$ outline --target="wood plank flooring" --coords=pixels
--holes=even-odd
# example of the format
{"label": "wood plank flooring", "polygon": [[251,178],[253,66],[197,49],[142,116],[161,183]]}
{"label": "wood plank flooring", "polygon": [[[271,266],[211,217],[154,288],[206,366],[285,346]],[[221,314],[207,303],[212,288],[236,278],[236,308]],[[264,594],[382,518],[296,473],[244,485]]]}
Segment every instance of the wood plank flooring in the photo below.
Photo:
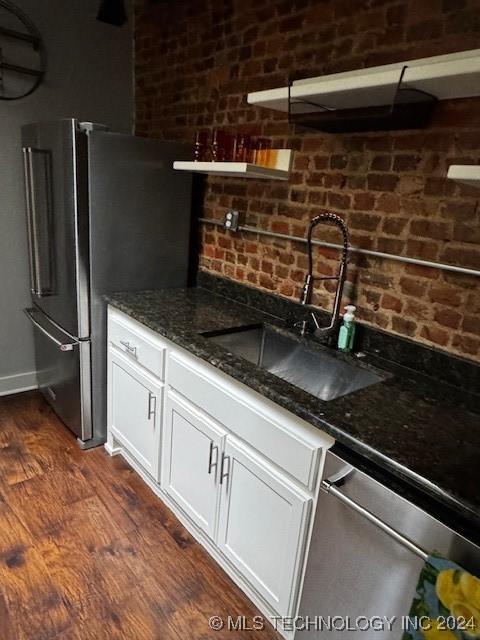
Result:
{"label": "wood plank flooring", "polygon": [[79,449],[73,436],[56,417],[39,393],[31,392],[0,399],[0,640],[131,640],[276,639],[280,638],[267,623],[263,630],[210,630],[208,623],[210,616],[244,616],[249,625],[258,611],[121,457],[110,458],[102,447],[86,452]]}

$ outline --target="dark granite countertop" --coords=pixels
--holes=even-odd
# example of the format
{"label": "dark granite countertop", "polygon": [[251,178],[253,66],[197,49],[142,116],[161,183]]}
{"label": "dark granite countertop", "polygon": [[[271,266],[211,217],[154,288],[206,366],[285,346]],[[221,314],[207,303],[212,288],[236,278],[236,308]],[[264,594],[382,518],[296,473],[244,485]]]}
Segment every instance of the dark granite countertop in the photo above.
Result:
{"label": "dark granite countertop", "polygon": [[441,381],[371,353],[361,360],[367,366],[372,365],[392,374],[382,382],[328,402],[323,401],[224,349],[202,335],[206,332],[261,323],[284,327],[284,320],[265,311],[271,311],[267,298],[262,311],[203,288],[189,288],[112,294],[107,297],[109,303],[168,339],[209,363],[305,420],[333,436],[341,448],[391,476],[391,484],[401,481],[418,491],[468,524],[468,531],[480,532],[480,398],[468,390]]}

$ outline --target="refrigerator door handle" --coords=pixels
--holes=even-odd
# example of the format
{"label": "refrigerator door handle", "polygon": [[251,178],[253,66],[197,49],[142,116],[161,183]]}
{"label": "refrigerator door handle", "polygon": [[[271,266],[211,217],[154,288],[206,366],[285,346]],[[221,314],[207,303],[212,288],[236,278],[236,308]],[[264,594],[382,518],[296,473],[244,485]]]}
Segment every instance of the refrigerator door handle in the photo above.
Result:
{"label": "refrigerator door handle", "polygon": [[25,194],[27,214],[27,227],[28,237],[29,259],[31,293],[37,295],[38,288],[37,273],[36,254],[34,240],[33,211],[33,173],[31,147],[27,147],[23,149],[24,172],[25,180]]}
{"label": "refrigerator door handle", "polygon": [[[51,206],[52,206],[50,152],[32,147],[23,147],[27,217],[27,222],[30,268],[31,293],[38,297],[46,296],[52,294],[53,259],[50,244],[52,233]],[[38,233],[38,226],[40,222],[35,193],[35,178],[34,153],[41,154],[45,161],[45,200],[47,209],[46,214],[46,221],[48,232],[47,262],[46,266],[49,282],[45,287],[42,282],[42,270],[40,241]]]}
{"label": "refrigerator door handle", "polygon": [[64,343],[53,336],[36,320],[34,319],[33,315],[30,310],[26,309],[24,311],[27,316],[30,320],[42,333],[59,347],[60,351],[72,351],[75,346],[78,345],[78,341]]}

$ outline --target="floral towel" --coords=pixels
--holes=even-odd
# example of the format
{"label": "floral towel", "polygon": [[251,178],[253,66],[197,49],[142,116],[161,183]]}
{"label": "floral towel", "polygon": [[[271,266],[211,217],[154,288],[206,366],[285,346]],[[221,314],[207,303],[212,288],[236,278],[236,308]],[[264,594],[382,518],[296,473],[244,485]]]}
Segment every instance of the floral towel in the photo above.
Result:
{"label": "floral towel", "polygon": [[402,640],[470,640],[474,638],[480,638],[480,579],[471,575],[454,563],[435,553],[427,559],[421,572],[408,618],[403,624],[404,632]]}

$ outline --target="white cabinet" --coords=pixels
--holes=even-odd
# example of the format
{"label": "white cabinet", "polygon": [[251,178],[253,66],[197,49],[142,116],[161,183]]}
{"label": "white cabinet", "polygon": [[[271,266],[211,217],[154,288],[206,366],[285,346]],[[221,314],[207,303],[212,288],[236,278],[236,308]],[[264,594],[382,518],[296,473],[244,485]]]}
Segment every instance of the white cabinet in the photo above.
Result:
{"label": "white cabinet", "polygon": [[295,616],[305,561],[305,550],[311,534],[311,516],[317,496],[325,451],[335,442],[332,438],[212,366],[193,356],[120,312],[109,309],[108,438],[107,448],[111,454],[122,453],[142,475],[145,480],[255,603],[265,615]]}
{"label": "white cabinet", "polygon": [[157,479],[159,446],[160,440],[162,397],[163,391],[162,386],[151,377],[143,373],[129,363],[126,357],[111,350],[109,356],[108,395],[108,415],[109,429],[114,438],[128,450],[151,476]]}
{"label": "white cabinet", "polygon": [[225,556],[235,565],[254,588],[281,616],[293,615],[298,577],[301,567],[307,527],[311,510],[312,498],[300,490],[284,476],[278,473],[250,448],[228,436],[222,456],[220,472],[221,492],[219,527],[217,544]]}
{"label": "white cabinet", "polygon": [[[241,443],[209,418],[173,391],[168,390],[166,403],[162,465],[162,487],[180,508],[215,542],[222,553],[262,597],[281,615],[291,615],[295,602],[296,589],[312,501],[311,497],[297,488],[296,484],[277,471],[250,447]],[[220,524],[216,535],[217,518]]]}
{"label": "white cabinet", "polygon": [[191,406],[175,393],[169,390],[167,397],[164,425],[164,452],[162,466],[162,487],[178,505],[210,538],[214,539],[219,495],[218,487],[219,467],[226,432]]}

